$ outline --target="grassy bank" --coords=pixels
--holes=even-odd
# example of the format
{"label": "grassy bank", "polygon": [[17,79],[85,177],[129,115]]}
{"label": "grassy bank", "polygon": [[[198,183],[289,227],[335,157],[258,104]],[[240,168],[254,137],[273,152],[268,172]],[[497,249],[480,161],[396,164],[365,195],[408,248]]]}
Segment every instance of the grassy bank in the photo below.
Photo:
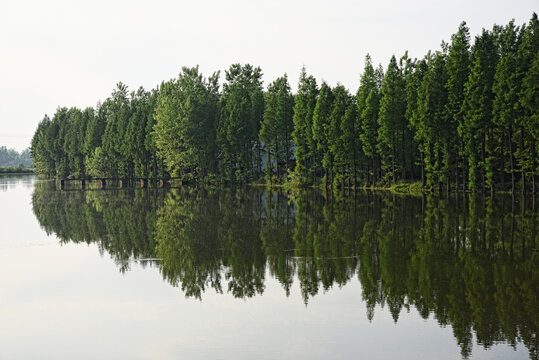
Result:
{"label": "grassy bank", "polygon": [[34,174],[34,170],[31,168],[27,168],[19,166],[15,167],[0,167],[0,174]]}
{"label": "grassy bank", "polygon": [[[427,192],[433,192],[430,189],[422,187],[421,182],[411,182],[409,183],[401,183],[388,186],[382,184],[378,184],[375,186],[364,184],[359,184],[355,188],[356,190],[371,191],[389,191],[401,194],[419,194]],[[279,189],[291,192],[301,191],[303,189],[314,189],[325,190],[326,188],[324,183],[320,183],[311,185],[300,184],[296,182],[288,182],[282,183],[274,182],[270,183],[261,181],[260,180],[249,184],[250,186],[257,187],[264,187],[268,189]],[[350,187],[339,188],[334,191],[341,191],[354,190],[354,186]],[[331,190],[330,186],[327,190]]]}

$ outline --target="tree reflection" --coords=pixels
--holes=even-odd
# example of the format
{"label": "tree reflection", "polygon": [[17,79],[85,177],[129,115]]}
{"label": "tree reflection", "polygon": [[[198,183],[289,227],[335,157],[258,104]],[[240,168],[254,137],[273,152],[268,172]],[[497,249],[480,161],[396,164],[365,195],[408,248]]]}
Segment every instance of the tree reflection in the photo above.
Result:
{"label": "tree reflection", "polygon": [[62,242],[93,243],[116,261],[122,271],[127,271],[132,262],[160,258],[156,265],[166,281],[182,289],[185,295],[201,299],[208,289],[242,298],[263,294],[266,274],[278,279],[288,297],[296,278],[305,304],[320,292],[343,286],[357,277],[360,281],[368,319],[373,320],[377,306],[387,307],[396,323],[401,311],[414,309],[424,318],[434,317],[441,326],[451,326],[464,358],[471,356],[474,335],[478,344],[486,348],[500,342],[512,344],[524,343],[533,359],[537,358],[537,295],[538,273],[536,243],[537,214],[534,201],[501,196],[491,199],[476,195],[429,196],[415,197],[384,194],[362,193],[336,199],[332,195],[308,190],[292,197],[280,192],[266,192],[242,189],[212,190],[189,188],[165,190],[81,191],[55,191],[45,182],[38,182],[33,196],[34,212],[47,233],[55,233]]}

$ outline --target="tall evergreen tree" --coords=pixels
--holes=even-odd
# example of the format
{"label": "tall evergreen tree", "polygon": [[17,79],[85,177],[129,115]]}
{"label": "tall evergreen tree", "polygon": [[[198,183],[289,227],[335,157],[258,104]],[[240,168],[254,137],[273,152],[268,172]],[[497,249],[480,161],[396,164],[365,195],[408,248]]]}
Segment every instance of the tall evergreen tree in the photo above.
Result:
{"label": "tall evergreen tree", "polygon": [[[417,154],[417,145],[414,139],[414,133],[410,122],[413,111],[413,107],[417,105],[417,87],[412,93],[410,87],[414,80],[416,69],[417,60],[409,58],[407,50],[399,61],[399,65],[403,78],[403,95],[405,106],[403,118],[405,119],[401,123],[401,127],[400,132],[402,139],[401,143],[400,158],[402,173],[401,178],[405,180],[413,179]],[[409,100],[413,103],[413,106],[408,105]]]}
{"label": "tall evergreen tree", "polygon": [[404,157],[406,153],[402,153],[405,141],[406,131],[405,112],[406,108],[405,97],[405,81],[402,73],[397,63],[395,56],[392,56],[382,84],[378,125],[377,148],[381,158],[381,164],[385,174],[386,181],[396,182],[396,175],[405,163],[399,153]]}
{"label": "tall evergreen tree", "polygon": [[347,151],[350,147],[344,143],[345,135],[349,135],[344,133],[343,123],[347,111],[351,103],[351,98],[349,93],[343,85],[337,85],[332,91],[334,99],[329,117],[328,132],[327,134],[328,148],[331,158],[330,163],[333,183],[335,187],[344,186],[344,183],[348,169],[346,168],[348,157]]}
{"label": "tall evergreen tree", "polygon": [[221,176],[224,180],[239,181],[245,181],[252,177],[260,168],[260,144],[258,138],[263,112],[262,72],[260,68],[255,68],[250,65],[233,64],[225,73],[227,82],[223,86],[223,91],[220,101],[220,112],[217,130],[217,142],[220,149],[219,159]]}
{"label": "tall evergreen tree", "polygon": [[370,54],[366,54],[364,71],[360,80],[360,85],[357,96],[358,116],[357,115],[356,131],[358,132],[363,152],[367,160],[367,182],[369,182],[369,175],[372,180],[371,184],[375,185],[376,179],[378,161],[377,152],[378,122],[379,103],[380,99],[379,76],[372,65]]}
{"label": "tall evergreen tree", "polygon": [[68,112],[68,127],[64,141],[64,151],[68,158],[70,174],[83,178],[86,176],[85,165],[85,160],[84,143],[88,121],[89,120],[87,114],[76,108],[71,108]]}
{"label": "tall evergreen tree", "polygon": [[[465,84],[469,76],[470,56],[470,39],[469,30],[464,21],[459,26],[457,33],[452,35],[446,62],[447,81],[445,85],[447,92],[447,104],[445,108],[445,112],[446,120],[449,132],[449,136],[446,142],[445,159],[444,165],[448,170],[448,177],[454,172],[455,185],[459,188],[459,173],[464,173],[463,154],[464,156],[464,142],[458,132],[458,128],[464,126],[462,105],[465,97]],[[447,184],[451,183],[451,177],[449,177]],[[466,178],[463,176],[463,184]]]}
{"label": "tall evergreen tree", "polygon": [[48,129],[51,125],[51,120],[46,114],[43,119],[40,121],[31,141],[31,154],[34,164],[34,169],[38,174],[50,177],[55,175],[55,167],[53,158],[47,148],[47,135]]}
{"label": "tall evergreen tree", "polygon": [[65,177],[69,175],[69,164],[67,156],[64,150],[64,145],[65,137],[68,127],[68,109],[64,107],[57,109],[51,121],[51,125],[47,127],[46,140],[45,139],[46,148],[54,164],[54,171],[53,169],[54,176],[61,177]]}
{"label": "tall evergreen tree", "polygon": [[428,55],[428,68],[424,76],[418,92],[418,100],[416,132],[416,137],[421,142],[420,147],[422,154],[424,163],[427,187],[434,188],[437,184],[439,191],[443,181],[449,181],[448,177],[443,168],[443,156],[445,137],[447,133],[444,112],[447,101],[447,94],[445,86],[446,80],[445,55],[440,52]]}
{"label": "tall evergreen tree", "polygon": [[531,177],[533,191],[536,191],[536,177],[538,173],[536,155],[539,149],[539,144],[537,140],[539,124],[537,113],[537,78],[537,58],[539,55],[539,21],[536,13],[534,13],[528,24],[523,30],[521,43],[518,50],[519,68],[519,72],[522,79],[522,85],[519,93],[520,97],[519,108],[521,113],[517,120],[517,140],[519,145],[516,154],[517,161],[521,172],[522,190],[526,192],[526,178]]}
{"label": "tall evergreen tree", "polygon": [[209,173],[215,173],[215,130],[217,114],[218,92],[218,73],[214,73],[209,79],[205,79],[199,72],[198,67],[191,68],[183,67],[178,79],[164,85],[167,89],[162,91],[158,99],[155,113],[156,125],[154,126],[156,138],[156,147],[171,172],[181,174],[188,173],[202,180]]}
{"label": "tall evergreen tree", "polygon": [[266,169],[269,180],[271,181],[272,175],[273,161],[275,162],[276,176],[279,180],[288,170],[288,166],[292,157],[292,140],[293,118],[294,101],[288,81],[287,74],[277,79],[268,86],[268,91],[265,95],[265,109],[260,131],[260,138],[264,143],[267,155]]}
{"label": "tall evergreen tree", "polygon": [[313,139],[317,147],[317,149],[321,154],[323,156],[321,164],[326,184],[327,187],[331,181],[331,172],[333,160],[332,154],[329,150],[329,137],[330,117],[333,105],[334,97],[331,88],[324,81],[321,86],[319,96],[313,114]]}
{"label": "tall evergreen tree", "polygon": [[466,146],[466,155],[468,159],[468,173],[470,189],[484,191],[486,183],[487,170],[486,161],[492,151],[492,145],[494,138],[492,131],[492,107],[494,96],[492,92],[498,56],[493,34],[483,29],[482,35],[476,37],[474,44],[470,76],[465,86],[466,94],[464,104],[464,138]]}
{"label": "tall evergreen tree", "polygon": [[111,97],[106,100],[103,105],[105,110],[106,125],[102,141],[102,150],[110,165],[111,169],[111,176],[127,177],[128,164],[125,151],[124,139],[124,135],[131,113],[129,98],[128,89],[126,85],[120,82],[112,93]]}
{"label": "tall evergreen tree", "polygon": [[513,135],[515,131],[515,120],[519,115],[519,108],[518,106],[521,77],[518,71],[518,51],[519,43],[518,28],[516,28],[512,20],[503,30],[500,39],[500,59],[496,67],[493,89],[494,96],[493,109],[493,124],[496,130],[495,135],[498,142],[495,150],[496,153],[487,164],[488,168],[488,174],[487,179],[489,187],[493,190],[495,179],[495,171],[499,172],[499,181],[503,187],[506,170],[508,166],[511,177],[511,187],[513,192],[515,189],[515,164],[514,157],[515,145],[513,139]]}
{"label": "tall evergreen tree", "polygon": [[[413,73],[407,78],[406,93],[407,104],[406,117],[408,121],[408,125],[413,134],[414,150],[417,145],[417,154],[414,159],[414,164],[419,165],[421,170],[420,177],[422,186],[425,186],[425,167],[424,158],[426,142],[424,136],[424,130],[421,122],[422,116],[422,112],[420,112],[419,101],[420,93],[424,77],[428,69],[428,57],[416,62]],[[421,94],[422,98],[425,94]]]}
{"label": "tall evergreen tree", "polygon": [[300,178],[300,182],[307,182],[309,177],[312,176],[312,168],[316,168],[315,160],[316,148],[313,138],[313,130],[312,132],[314,110],[316,105],[318,93],[318,89],[316,81],[313,76],[307,76],[305,68],[302,68],[298,85],[298,90],[295,96],[295,100],[293,112],[293,116],[294,128],[292,134],[294,140],[296,165],[295,172]]}
{"label": "tall evergreen tree", "polygon": [[344,180],[352,183],[354,187],[357,185],[357,177],[359,164],[362,157],[362,153],[359,144],[359,135],[356,130],[357,116],[358,118],[357,109],[357,98],[349,95],[348,106],[343,116],[341,123],[341,127],[342,159],[344,176],[348,175]]}

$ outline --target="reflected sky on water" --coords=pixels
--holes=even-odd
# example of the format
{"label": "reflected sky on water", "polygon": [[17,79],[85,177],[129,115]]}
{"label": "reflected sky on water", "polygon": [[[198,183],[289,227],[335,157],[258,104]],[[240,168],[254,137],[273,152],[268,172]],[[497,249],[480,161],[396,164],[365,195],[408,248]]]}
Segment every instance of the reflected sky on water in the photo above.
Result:
{"label": "reflected sky on water", "polygon": [[452,359],[466,357],[474,359],[518,359],[537,358],[536,329],[537,290],[536,213],[533,202],[499,195],[493,201],[479,196],[419,197],[364,193],[330,197],[313,191],[290,196],[282,193],[248,190],[175,189],[58,191],[53,182],[27,177],[0,177],[0,210],[2,229],[0,240],[0,359],[55,358],[106,359],[249,358],[345,359],[356,358]]}

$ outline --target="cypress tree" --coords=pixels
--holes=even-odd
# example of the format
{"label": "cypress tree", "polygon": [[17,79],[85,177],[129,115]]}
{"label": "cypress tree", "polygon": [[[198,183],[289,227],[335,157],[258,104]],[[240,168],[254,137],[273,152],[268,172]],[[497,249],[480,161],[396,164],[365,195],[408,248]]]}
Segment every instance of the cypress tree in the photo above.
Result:
{"label": "cypress tree", "polygon": [[[447,156],[445,165],[449,172],[448,184],[450,183],[451,173],[454,173],[455,185],[459,188],[459,170],[464,175],[464,166],[463,162],[464,150],[464,142],[462,137],[458,130],[464,126],[462,106],[465,96],[465,84],[469,76],[470,56],[470,39],[469,30],[464,21],[459,26],[457,33],[453,34],[447,57],[446,67],[447,79],[445,86],[447,90],[447,104],[445,108],[445,113],[447,124],[449,128],[449,136],[446,143],[448,148],[446,152]],[[462,175],[463,185],[465,189],[465,177]]]}
{"label": "cypress tree", "polygon": [[307,76],[305,68],[302,68],[298,85],[298,90],[295,96],[295,102],[293,112],[293,119],[294,127],[292,135],[294,141],[296,165],[295,172],[300,178],[301,183],[305,182],[309,176],[312,176],[311,169],[316,167],[314,160],[316,152],[316,148],[313,138],[312,126],[314,110],[317,102],[318,90],[315,78],[311,76]]}
{"label": "cypress tree", "polygon": [[493,136],[491,131],[493,94],[493,85],[497,62],[497,51],[493,34],[483,29],[482,35],[476,37],[473,49],[471,71],[465,87],[466,94],[464,104],[464,139],[466,146],[465,150],[468,161],[468,173],[470,189],[484,191],[486,183],[486,162],[492,149]]}
{"label": "cypress tree", "polygon": [[336,188],[344,185],[346,171],[347,155],[347,150],[350,146],[346,146],[344,142],[345,138],[343,128],[343,120],[345,119],[345,115],[351,102],[350,95],[344,86],[338,84],[332,91],[334,98],[331,111],[329,118],[328,135],[327,133],[328,148],[331,158],[331,164],[330,164],[333,176],[333,183]]}
{"label": "cypress tree", "polygon": [[286,74],[278,79],[268,86],[268,91],[265,95],[265,108],[259,136],[266,149],[267,154],[266,169],[268,178],[271,182],[272,174],[272,153],[275,164],[276,174],[278,181],[288,170],[288,165],[292,156],[292,142],[293,114],[294,102]]}
{"label": "cypress tree", "polygon": [[333,105],[334,96],[330,87],[324,81],[321,86],[319,96],[313,114],[313,139],[322,157],[322,161],[321,163],[324,174],[324,179],[327,187],[330,183],[332,174],[330,174],[333,160],[331,152],[329,150],[329,138],[330,117]]}
{"label": "cypress tree", "polygon": [[221,155],[219,159],[221,176],[224,180],[233,181],[245,181],[253,177],[260,170],[260,153],[261,149],[258,137],[264,109],[264,105],[262,86],[262,72],[260,68],[248,65],[233,64],[225,73],[227,82],[223,86],[223,91],[220,101],[220,109],[217,130],[217,143],[221,150]]}
{"label": "cypress tree", "polygon": [[398,153],[403,151],[406,124],[405,121],[405,112],[406,108],[405,99],[405,82],[401,70],[398,65],[395,56],[392,56],[382,84],[378,125],[377,148],[381,158],[381,164],[385,174],[385,180],[394,184],[396,181],[396,174],[405,165]]}
{"label": "cypress tree", "polygon": [[509,166],[509,172],[511,176],[511,187],[513,192],[515,189],[514,156],[515,144],[514,146],[513,136],[515,128],[515,120],[519,115],[519,110],[518,106],[520,85],[521,80],[518,71],[518,52],[519,40],[518,31],[512,20],[503,30],[500,39],[500,59],[496,67],[495,77],[493,87],[494,98],[493,107],[493,121],[496,131],[496,136],[499,140],[496,150],[498,161],[494,163],[495,157],[488,164],[489,172],[488,181],[492,192],[494,185],[494,171],[499,172],[499,179],[503,189],[505,175],[507,166]]}
{"label": "cypress tree", "polygon": [[413,165],[420,165],[420,178],[423,187],[425,184],[423,152],[421,133],[418,131],[420,126],[418,108],[418,92],[421,86],[425,74],[428,68],[427,61],[424,59],[413,63],[410,73],[406,78],[406,109],[405,118],[406,116],[408,126],[411,132],[413,141],[411,158]]}
{"label": "cypress tree", "polygon": [[528,24],[523,30],[521,43],[518,50],[519,72],[522,79],[520,94],[519,108],[521,113],[517,120],[517,132],[516,137],[519,145],[516,154],[517,161],[521,171],[522,191],[526,192],[526,177],[531,177],[533,191],[535,191],[535,178],[538,172],[537,165],[536,156],[538,149],[537,137],[539,125],[537,113],[537,61],[539,50],[539,21],[536,13],[534,13]]}
{"label": "cypress tree", "polygon": [[357,97],[358,117],[357,115],[356,131],[358,132],[363,152],[367,160],[367,181],[369,184],[369,176],[373,187],[376,182],[377,165],[378,161],[377,152],[378,118],[380,95],[379,82],[377,73],[372,65],[370,54],[366,54],[364,71],[360,80],[360,86],[358,90]]}
{"label": "cypress tree", "polygon": [[445,87],[446,78],[445,67],[445,55],[440,52],[428,55],[427,61],[428,67],[424,76],[418,92],[418,103],[416,125],[416,137],[421,142],[420,149],[422,153],[425,170],[426,185],[432,189],[437,184],[438,190],[441,190],[441,183],[446,180],[442,165],[445,137],[447,133],[446,126],[444,119],[444,112],[447,101],[447,93]]}
{"label": "cypress tree", "polygon": [[204,179],[208,173],[213,173],[215,170],[213,165],[215,136],[214,130],[216,122],[218,98],[215,87],[218,80],[218,72],[206,80],[199,72],[198,67],[192,68],[184,67],[178,79],[172,81],[165,85],[166,90],[162,91],[158,99],[155,117],[157,122],[155,126],[156,144],[159,153],[165,161],[169,170],[175,173],[188,173],[200,179]]}

